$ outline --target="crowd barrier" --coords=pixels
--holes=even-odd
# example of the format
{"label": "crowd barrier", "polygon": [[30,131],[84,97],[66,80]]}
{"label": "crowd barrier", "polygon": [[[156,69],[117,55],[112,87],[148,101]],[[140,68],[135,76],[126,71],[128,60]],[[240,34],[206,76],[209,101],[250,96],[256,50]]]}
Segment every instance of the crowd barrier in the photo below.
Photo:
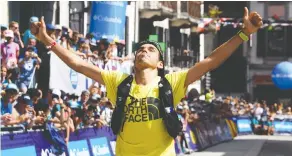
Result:
{"label": "crowd barrier", "polygon": [[[111,128],[107,127],[100,128],[90,128],[80,129],[77,131],[70,134],[70,140],[68,144],[67,149],[61,156],[69,155],[70,156],[75,156],[79,155],[86,156],[108,156],[115,155],[116,136],[112,133]],[[222,142],[228,141],[233,139],[236,135],[236,131],[234,122],[229,119],[225,119],[227,120],[222,120],[218,123],[207,121],[200,122],[196,124],[188,126],[187,127],[185,134],[186,139],[190,149],[193,151],[199,151]],[[31,156],[53,156],[51,146],[45,138],[42,131],[38,130],[39,131],[31,131],[19,133],[9,132],[11,133],[2,134],[1,141],[1,156],[9,156],[13,155],[17,156],[25,154]],[[179,144],[176,139],[175,147],[176,153],[179,154],[183,152]],[[64,132],[60,131],[59,133],[64,137]]]}
{"label": "crowd barrier", "polygon": [[[283,116],[280,115],[276,116],[273,122],[273,126],[275,130],[275,134],[291,134],[292,136],[292,120],[291,116]],[[251,118],[249,117],[238,117],[233,119],[236,124],[238,129],[238,134],[241,135],[251,134],[253,133],[252,126]]]}

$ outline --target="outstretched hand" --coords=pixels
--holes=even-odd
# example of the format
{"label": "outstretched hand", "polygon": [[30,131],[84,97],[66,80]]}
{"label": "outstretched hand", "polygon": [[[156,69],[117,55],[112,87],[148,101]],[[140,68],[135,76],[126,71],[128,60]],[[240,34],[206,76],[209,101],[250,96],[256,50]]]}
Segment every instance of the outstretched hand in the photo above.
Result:
{"label": "outstretched hand", "polygon": [[34,22],[30,28],[32,34],[39,40],[43,42],[44,40],[47,35],[46,29],[46,25],[44,21],[44,17],[42,15],[40,22]]}
{"label": "outstretched hand", "polygon": [[246,6],[244,9],[245,10],[244,12],[243,21],[244,25],[243,28],[243,32],[247,35],[249,35],[257,31],[263,24],[262,17],[256,12],[251,12],[249,15],[249,11]]}

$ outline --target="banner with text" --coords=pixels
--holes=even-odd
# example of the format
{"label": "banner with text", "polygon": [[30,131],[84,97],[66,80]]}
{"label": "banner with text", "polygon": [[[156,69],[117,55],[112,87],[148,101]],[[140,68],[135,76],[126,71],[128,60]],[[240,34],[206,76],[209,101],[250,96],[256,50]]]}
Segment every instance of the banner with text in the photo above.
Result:
{"label": "banner with text", "polygon": [[113,41],[115,39],[121,40],[125,40],[125,27],[126,13],[127,1],[96,1],[92,2],[92,7],[90,21],[90,32],[94,34],[97,39],[101,39],[105,35],[109,41]]}

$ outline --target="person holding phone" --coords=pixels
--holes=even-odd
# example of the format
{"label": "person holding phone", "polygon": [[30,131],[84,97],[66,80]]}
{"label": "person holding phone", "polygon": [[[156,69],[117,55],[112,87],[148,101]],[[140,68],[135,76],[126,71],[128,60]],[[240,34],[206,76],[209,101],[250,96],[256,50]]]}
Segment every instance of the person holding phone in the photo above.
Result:
{"label": "person holding phone", "polygon": [[34,51],[33,47],[28,47],[26,52],[24,58],[19,60],[20,75],[18,84],[20,89],[22,92],[26,92],[34,75],[33,75],[35,67],[37,67],[38,69],[40,62],[41,64],[41,60],[39,57]]}

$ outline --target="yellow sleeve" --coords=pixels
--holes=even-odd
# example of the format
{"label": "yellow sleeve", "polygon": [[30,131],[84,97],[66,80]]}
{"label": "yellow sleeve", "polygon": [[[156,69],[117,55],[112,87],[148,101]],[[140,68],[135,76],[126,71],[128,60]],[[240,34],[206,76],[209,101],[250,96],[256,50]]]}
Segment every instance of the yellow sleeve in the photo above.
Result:
{"label": "yellow sleeve", "polygon": [[185,97],[186,91],[186,87],[184,86],[188,70],[184,70],[186,71],[173,72],[175,73],[168,74],[165,76],[167,80],[168,80],[171,85],[172,88],[174,103],[175,108],[179,102],[180,102],[183,97]]}
{"label": "yellow sleeve", "polygon": [[117,89],[118,85],[129,75],[116,71],[111,71],[103,70],[101,73],[103,80],[105,84],[107,95],[108,98],[112,103],[114,106],[116,103]]}

